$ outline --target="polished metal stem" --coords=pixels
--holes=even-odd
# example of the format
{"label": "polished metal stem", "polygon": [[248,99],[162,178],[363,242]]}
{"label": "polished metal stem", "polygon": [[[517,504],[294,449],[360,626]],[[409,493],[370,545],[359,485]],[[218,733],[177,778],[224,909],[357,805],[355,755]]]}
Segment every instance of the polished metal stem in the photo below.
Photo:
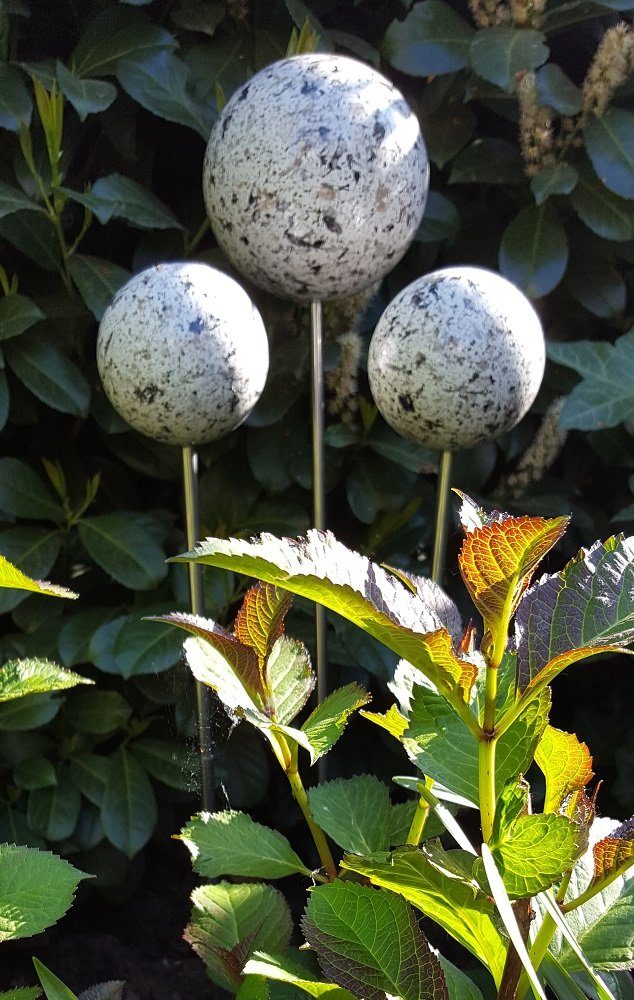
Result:
{"label": "polished metal stem", "polygon": [[453,456],[451,451],[445,450],[440,454],[437,488],[436,514],[434,546],[431,577],[434,582],[442,584],[447,541],[447,527],[452,461]]}
{"label": "polished metal stem", "polygon": [[[207,811],[213,811],[215,802],[214,782],[213,749],[211,731],[214,709],[211,690],[196,680],[196,695],[201,764],[201,798],[203,809]],[[198,454],[191,446],[182,446],[182,457],[187,547],[190,551],[200,539],[200,525],[198,475]],[[202,615],[204,611],[204,603],[202,579],[202,567],[197,563],[190,561],[187,565],[188,571],[191,612],[196,615]]]}
{"label": "polished metal stem", "polygon": [[[322,302],[314,300],[311,305],[312,392],[312,432],[313,454],[313,521],[314,527],[322,530],[326,529],[325,491],[324,405]],[[322,605],[315,604],[317,695],[318,703],[322,702],[327,694],[327,685],[326,612]],[[321,781],[326,780],[325,759],[319,760],[319,777]]]}

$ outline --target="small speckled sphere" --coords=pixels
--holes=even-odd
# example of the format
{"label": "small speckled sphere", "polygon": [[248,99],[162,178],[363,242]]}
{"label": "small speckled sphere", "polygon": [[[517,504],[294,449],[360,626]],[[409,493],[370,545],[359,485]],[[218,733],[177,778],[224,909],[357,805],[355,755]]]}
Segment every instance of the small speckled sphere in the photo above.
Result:
{"label": "small speckled sphere", "polygon": [[203,193],[214,234],[227,255],[252,282],[281,296],[300,301],[325,300],[350,295],[372,284],[391,270],[406,251],[420,223],[428,190],[429,164],[418,121],[399,91],[387,79],[361,62],[337,55],[313,54],[290,57],[263,69],[233,95],[212,131],[204,160]]}
{"label": "small speckled sphere", "polygon": [[411,283],[391,302],[379,320],[370,345],[368,364],[369,383],[376,405],[388,423],[399,435],[438,450],[464,450],[493,438],[515,426],[530,408],[541,385],[545,364],[545,343],[539,319],[528,299],[511,283],[492,271],[471,267],[453,267],[435,271]]}
{"label": "small speckled sphere", "polygon": [[268,341],[261,317],[242,287],[227,275],[201,263],[165,263],[146,269],[128,281],[116,294],[101,319],[97,343],[97,365],[104,389],[116,411],[136,430],[155,440],[175,445],[199,445],[213,441],[232,431],[248,416],[262,393],[268,370]]}

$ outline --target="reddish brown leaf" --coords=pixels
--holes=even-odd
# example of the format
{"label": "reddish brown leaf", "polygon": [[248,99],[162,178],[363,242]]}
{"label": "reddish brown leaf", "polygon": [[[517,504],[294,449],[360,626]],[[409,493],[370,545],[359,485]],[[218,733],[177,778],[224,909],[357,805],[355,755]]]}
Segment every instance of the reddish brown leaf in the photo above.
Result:
{"label": "reddish brown leaf", "polygon": [[284,630],[284,620],[291,604],[291,596],[289,592],[268,583],[259,582],[248,590],[238,613],[234,628],[235,635],[243,644],[254,649],[262,663],[266,660],[274,644]]}
{"label": "reddish brown leaf", "polygon": [[607,837],[595,844],[593,849],[594,863],[594,869],[593,884],[605,881],[614,877],[628,869],[634,862],[634,817],[631,817]]}

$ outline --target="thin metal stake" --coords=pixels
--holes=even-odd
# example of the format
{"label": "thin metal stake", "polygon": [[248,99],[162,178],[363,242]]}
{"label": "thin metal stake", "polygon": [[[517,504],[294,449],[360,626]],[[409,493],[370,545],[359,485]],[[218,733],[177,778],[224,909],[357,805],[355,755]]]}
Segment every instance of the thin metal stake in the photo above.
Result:
{"label": "thin metal stake", "polygon": [[[201,798],[203,809],[207,811],[213,811],[215,803],[213,759],[213,749],[211,735],[213,704],[210,690],[204,685],[196,681],[196,694],[201,764]],[[198,454],[191,446],[183,446],[182,455],[187,547],[190,551],[200,539],[200,526],[198,476]],[[189,562],[188,570],[191,612],[201,616],[204,612],[204,604],[202,580],[202,567],[197,563]]]}
{"label": "thin metal stake", "polygon": [[[322,305],[321,301],[312,301],[311,306],[312,387],[312,430],[313,452],[313,519],[314,527],[322,530],[326,529],[325,493],[324,408]],[[317,677],[317,699],[320,704],[327,695],[327,685],[326,612],[322,605],[316,604],[315,611]],[[322,782],[326,776],[326,767],[325,758],[319,760],[319,778]]]}
{"label": "thin metal stake", "polygon": [[440,454],[437,488],[436,516],[434,546],[431,577],[435,583],[442,584],[447,540],[447,518],[449,502],[450,484],[452,461],[453,456],[451,451],[445,450]]}

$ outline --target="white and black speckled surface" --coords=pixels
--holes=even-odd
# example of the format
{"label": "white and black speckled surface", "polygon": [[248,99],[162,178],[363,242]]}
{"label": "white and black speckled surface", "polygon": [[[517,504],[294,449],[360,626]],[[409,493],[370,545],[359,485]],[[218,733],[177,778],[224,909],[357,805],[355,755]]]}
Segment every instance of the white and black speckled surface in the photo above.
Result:
{"label": "white and black speckled surface", "polygon": [[198,445],[218,439],[236,428],[249,414],[263,391],[268,370],[268,342],[262,319],[245,291],[229,276],[202,263],[171,263],[154,266],[133,277],[117,292],[101,320],[97,343],[97,365],[106,394],[119,414],[134,428],[147,436],[166,443],[182,445]]}
{"label": "white and black speckled surface", "polygon": [[337,55],[313,54],[288,58],[263,69],[233,95],[212,131],[204,161],[203,192],[213,231],[220,245],[240,270],[258,285],[282,296],[302,301],[347,296],[371,284],[390,271],[405,253],[422,219],[428,188],[429,164],[418,121],[399,91],[378,72],[355,60]]}
{"label": "white and black speckled surface", "polygon": [[492,271],[471,267],[451,267],[434,272],[413,282],[390,303],[378,323],[369,349],[368,374],[373,397],[385,420],[401,435],[435,449],[461,450],[493,438],[514,426],[530,408],[541,385],[545,364],[545,346],[540,321],[530,302],[514,285]]}

